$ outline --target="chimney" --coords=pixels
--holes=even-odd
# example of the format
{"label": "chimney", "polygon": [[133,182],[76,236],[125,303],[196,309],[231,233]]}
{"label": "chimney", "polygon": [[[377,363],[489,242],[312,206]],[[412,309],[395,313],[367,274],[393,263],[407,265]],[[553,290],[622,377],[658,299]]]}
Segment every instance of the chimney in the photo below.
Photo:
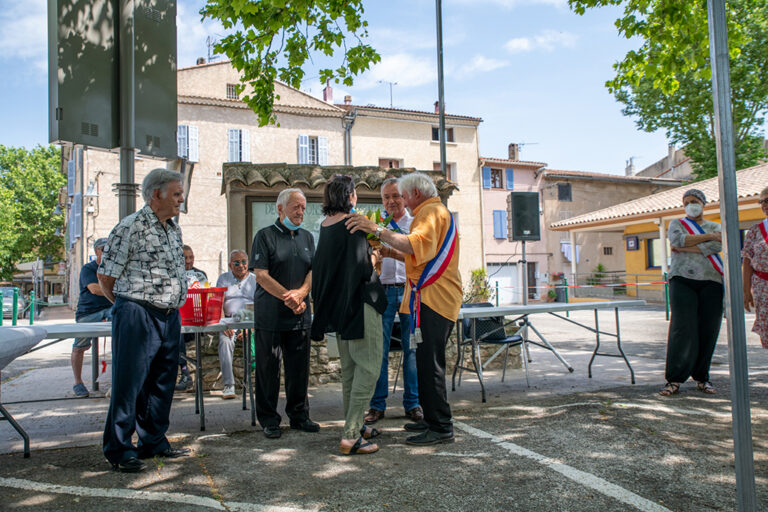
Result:
{"label": "chimney", "polygon": [[630,157],[626,162],[625,173],[626,176],[633,176],[635,173],[634,157]]}
{"label": "chimney", "polygon": [[434,106],[434,112],[435,114],[439,114],[440,111],[439,106],[439,101],[435,101]]}
{"label": "chimney", "polygon": [[332,88],[328,82],[323,90],[323,101],[327,102],[328,103],[333,103],[333,92]]}
{"label": "chimney", "polygon": [[509,160],[516,161],[520,160],[519,159],[519,144],[515,143],[511,143],[510,145],[509,143],[508,150]]}
{"label": "chimney", "polygon": [[346,105],[350,105],[352,101],[351,95],[345,95],[344,100],[344,104]]}
{"label": "chimney", "polygon": [[671,169],[675,167],[675,155],[676,151],[675,144],[669,144],[668,147],[668,153],[667,168]]}
{"label": "chimney", "polygon": [[206,63],[206,59],[203,57],[199,57],[196,61],[196,65],[201,65]]}

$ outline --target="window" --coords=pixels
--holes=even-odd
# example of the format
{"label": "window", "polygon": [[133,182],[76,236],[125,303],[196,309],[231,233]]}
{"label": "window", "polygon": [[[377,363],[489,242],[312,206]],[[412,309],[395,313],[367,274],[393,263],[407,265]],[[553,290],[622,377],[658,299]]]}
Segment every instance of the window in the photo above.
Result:
{"label": "window", "polygon": [[507,239],[507,214],[506,210],[493,210],[494,239]]}
{"label": "window", "polygon": [[250,160],[249,130],[233,129],[228,129],[228,154],[229,162],[249,162]]}
{"label": "window", "polygon": [[379,167],[382,169],[397,169],[401,167],[401,161],[392,159],[379,158]]}
{"label": "window", "polygon": [[[445,131],[446,135],[445,140],[451,143],[455,142],[454,135],[454,128],[446,128]],[[432,141],[439,142],[439,127],[432,127]]]}
{"label": "window", "polygon": [[[457,233],[460,229],[459,216],[459,212],[455,211],[452,211],[451,213],[453,217],[455,227],[457,231]],[[460,237],[460,232],[459,234],[459,239]]]}
{"label": "window", "polygon": [[191,162],[199,162],[198,143],[198,126],[180,125],[177,128],[177,151],[178,157],[186,159]]}
{"label": "window", "polygon": [[491,169],[491,188],[498,189],[503,188],[503,184],[502,171],[501,169]]}
{"label": "window", "polygon": [[226,84],[226,98],[229,99],[238,99],[237,89],[236,88],[236,84]]}
{"label": "window", "polygon": [[570,202],[572,201],[571,184],[569,183],[557,183],[558,193],[558,201]]}
{"label": "window", "polygon": [[607,256],[609,256],[613,254],[612,247],[603,247],[603,254]]}
{"label": "window", "polygon": [[[446,164],[446,179],[453,182],[457,182],[458,179],[456,163],[448,162]],[[441,171],[441,162],[433,162],[433,171]]]}
{"label": "window", "polygon": [[311,164],[324,166],[328,164],[328,138],[324,137],[304,135],[299,135],[298,140],[298,164]]}
{"label": "window", "polygon": [[662,259],[661,254],[661,247],[659,238],[651,238],[646,240],[647,254],[647,268],[660,268]]}

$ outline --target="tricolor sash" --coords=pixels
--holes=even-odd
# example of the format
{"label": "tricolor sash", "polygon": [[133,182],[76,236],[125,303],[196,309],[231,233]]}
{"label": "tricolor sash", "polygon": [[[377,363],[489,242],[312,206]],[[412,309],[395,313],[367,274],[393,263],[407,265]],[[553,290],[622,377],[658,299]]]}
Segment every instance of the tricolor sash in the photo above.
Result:
{"label": "tricolor sash", "polygon": [[[705,232],[699,224],[690,218],[685,217],[679,220],[686,230],[691,235],[705,234]],[[723,263],[719,255],[720,254],[712,254],[707,257],[715,269],[720,275],[724,275],[724,270]]]}
{"label": "tricolor sash", "polygon": [[[402,233],[401,229],[394,219],[394,217],[390,220],[389,224],[393,229],[395,232]],[[390,216],[386,210],[384,212],[384,217],[385,219]]]}
{"label": "tricolor sash", "polygon": [[409,307],[411,318],[411,333],[414,333],[416,329],[420,326],[420,308],[421,302],[420,293],[423,288],[433,283],[444,273],[452,258],[456,247],[457,237],[457,232],[452,214],[449,213],[451,222],[447,233],[435,257],[427,263],[416,285],[410,279],[411,291]]}
{"label": "tricolor sash", "polygon": [[[768,245],[768,219],[764,219],[759,225],[759,229],[767,245]],[[753,266],[753,273],[762,279],[768,281],[768,273],[756,270]]]}

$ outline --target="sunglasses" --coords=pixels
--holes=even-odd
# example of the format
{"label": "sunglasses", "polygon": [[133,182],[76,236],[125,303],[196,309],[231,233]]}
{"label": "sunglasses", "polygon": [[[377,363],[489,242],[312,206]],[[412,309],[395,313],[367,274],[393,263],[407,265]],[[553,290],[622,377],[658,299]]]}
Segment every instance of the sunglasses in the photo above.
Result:
{"label": "sunglasses", "polygon": [[243,260],[239,260],[241,261],[234,261],[231,263],[235,266],[243,266],[247,265],[247,261]]}

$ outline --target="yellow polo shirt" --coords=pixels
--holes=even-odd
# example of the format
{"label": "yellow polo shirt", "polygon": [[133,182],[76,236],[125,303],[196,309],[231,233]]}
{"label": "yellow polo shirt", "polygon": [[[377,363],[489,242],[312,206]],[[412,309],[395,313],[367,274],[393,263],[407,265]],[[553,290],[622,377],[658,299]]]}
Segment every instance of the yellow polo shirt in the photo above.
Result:
{"label": "yellow polo shirt", "polygon": [[[405,257],[405,269],[407,281],[401,305],[400,312],[409,313],[409,306],[411,290],[410,282],[417,283],[427,263],[435,257],[447,234],[450,226],[450,214],[438,196],[425,201],[413,210],[413,219],[407,236],[415,254]],[[448,320],[455,322],[458,315],[463,294],[461,279],[458,268],[459,256],[459,242],[457,238],[454,252],[443,274],[434,282],[421,290],[421,302]]]}

